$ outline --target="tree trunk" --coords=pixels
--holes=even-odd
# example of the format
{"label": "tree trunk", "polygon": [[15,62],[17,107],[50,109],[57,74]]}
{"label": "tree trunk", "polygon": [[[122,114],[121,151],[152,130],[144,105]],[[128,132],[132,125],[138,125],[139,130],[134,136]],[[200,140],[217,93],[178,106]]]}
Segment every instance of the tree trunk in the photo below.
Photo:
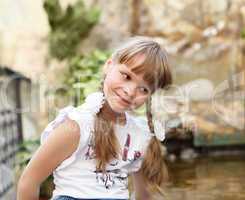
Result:
{"label": "tree trunk", "polygon": [[140,12],[141,8],[142,0],[131,0],[131,18],[130,27],[130,31],[132,35],[135,35],[139,33],[140,25]]}

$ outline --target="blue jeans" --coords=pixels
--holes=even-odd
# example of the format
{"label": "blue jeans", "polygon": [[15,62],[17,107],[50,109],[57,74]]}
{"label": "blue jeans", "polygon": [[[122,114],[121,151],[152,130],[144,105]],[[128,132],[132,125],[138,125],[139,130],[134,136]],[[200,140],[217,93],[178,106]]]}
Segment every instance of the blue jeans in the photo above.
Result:
{"label": "blue jeans", "polygon": [[79,198],[75,198],[68,196],[62,196],[64,195],[55,197],[55,199],[53,200],[129,200],[127,199],[106,199],[102,198],[98,199],[79,199],[81,198],[77,199]]}

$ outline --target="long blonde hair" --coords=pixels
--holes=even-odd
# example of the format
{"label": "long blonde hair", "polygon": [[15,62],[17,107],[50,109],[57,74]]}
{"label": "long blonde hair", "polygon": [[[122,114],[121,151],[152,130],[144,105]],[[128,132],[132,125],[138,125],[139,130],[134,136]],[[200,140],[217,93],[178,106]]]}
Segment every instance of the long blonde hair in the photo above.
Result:
{"label": "long blonde hair", "polygon": [[[137,55],[145,55],[144,61],[130,69],[136,73],[143,73],[143,79],[152,87],[152,94],[159,88],[164,88],[172,83],[172,77],[168,62],[166,51],[156,42],[149,38],[145,37],[134,37],[114,51],[111,58],[114,62],[127,65],[128,66],[132,66],[135,62]],[[118,158],[119,150],[119,146],[113,127],[113,122],[106,121],[101,117],[103,112],[98,112],[95,122],[95,137],[94,141],[95,153],[97,164],[97,169],[105,171],[106,165],[108,163],[113,159]],[[166,180],[168,176],[167,174],[167,170],[161,150],[161,143],[154,136],[149,143],[140,171],[148,187],[147,188],[152,192],[157,192],[162,194],[161,186]],[[152,121],[151,102],[151,98],[149,98],[146,103],[146,112],[149,128],[154,134],[154,127]]]}

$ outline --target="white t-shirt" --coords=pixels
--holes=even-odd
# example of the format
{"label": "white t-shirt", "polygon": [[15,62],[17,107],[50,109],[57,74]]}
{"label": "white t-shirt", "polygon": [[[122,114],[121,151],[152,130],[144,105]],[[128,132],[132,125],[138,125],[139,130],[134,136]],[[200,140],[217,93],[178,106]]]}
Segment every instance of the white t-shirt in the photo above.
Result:
{"label": "white t-shirt", "polygon": [[47,139],[50,132],[67,117],[77,122],[80,128],[80,141],[77,148],[70,157],[66,159],[57,167],[53,173],[55,188],[53,192],[53,198],[59,195],[64,195],[71,196],[75,198],[93,199],[98,198],[104,198],[127,199],[129,198],[128,185],[128,175],[139,170],[141,166],[143,158],[145,152],[151,137],[146,121],[138,118],[126,112],[126,125],[124,126],[115,123],[115,133],[118,139],[122,151],[117,160],[113,160],[111,163],[107,164],[106,171],[106,175],[96,170],[92,144],[93,136],[93,128],[95,116],[92,113],[85,110],[80,106],[77,107],[69,106],[61,110],[55,120],[48,124],[41,136],[41,145]]}

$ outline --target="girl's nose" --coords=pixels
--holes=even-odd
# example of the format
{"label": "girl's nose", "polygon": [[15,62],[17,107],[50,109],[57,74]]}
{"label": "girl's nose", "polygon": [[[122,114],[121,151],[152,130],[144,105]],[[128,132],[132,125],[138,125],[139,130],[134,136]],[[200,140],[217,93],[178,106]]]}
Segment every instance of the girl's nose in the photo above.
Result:
{"label": "girl's nose", "polygon": [[125,84],[124,91],[129,98],[132,99],[133,99],[136,93],[136,86],[133,84],[127,84],[126,86]]}

